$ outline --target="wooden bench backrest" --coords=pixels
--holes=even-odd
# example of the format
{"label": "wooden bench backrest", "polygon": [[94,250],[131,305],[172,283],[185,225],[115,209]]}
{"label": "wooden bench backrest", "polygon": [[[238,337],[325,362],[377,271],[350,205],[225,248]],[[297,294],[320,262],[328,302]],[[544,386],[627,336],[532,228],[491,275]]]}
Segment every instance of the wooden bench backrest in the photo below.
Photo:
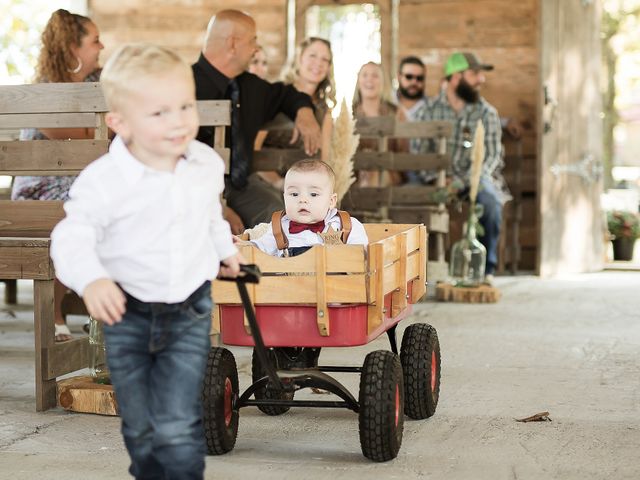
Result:
{"label": "wooden bench backrest", "polygon": [[[376,139],[378,143],[378,151],[358,151],[354,156],[354,169],[358,171],[385,170],[402,172],[424,170],[436,170],[440,174],[436,186],[394,186],[360,187],[355,183],[343,201],[343,207],[347,209],[372,212],[377,212],[393,205],[435,205],[434,194],[437,189],[445,186],[446,171],[452,161],[447,150],[447,140],[452,135],[453,127],[451,123],[442,121],[414,122],[399,121],[393,116],[359,118],[355,129],[362,140]],[[433,153],[419,154],[389,151],[389,141],[393,139],[408,139],[430,139],[436,143],[436,149]]]}
{"label": "wooden bench backrest", "polygon": [[[99,83],[52,83],[14,86],[0,86],[0,130],[13,130],[27,128],[95,128],[94,140],[0,141],[0,175],[50,175],[57,176],[78,174],[85,166],[108,151],[109,142],[105,116],[107,109]],[[12,202],[8,200],[0,200],[0,237],[46,237],[63,215],[62,202],[48,201],[28,201]],[[220,101],[197,101],[201,125],[215,126],[214,147],[226,162],[228,168],[229,151],[224,146],[225,127],[230,125],[230,102],[226,100]]]}

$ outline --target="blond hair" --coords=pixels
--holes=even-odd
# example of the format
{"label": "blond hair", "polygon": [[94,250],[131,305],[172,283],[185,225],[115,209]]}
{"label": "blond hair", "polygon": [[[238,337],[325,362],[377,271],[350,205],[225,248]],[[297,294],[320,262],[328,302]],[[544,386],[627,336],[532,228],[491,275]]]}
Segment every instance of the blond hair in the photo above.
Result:
{"label": "blond hair", "polygon": [[44,82],[72,82],[72,71],[78,66],[78,60],[71,50],[71,46],[80,47],[83,39],[88,33],[86,26],[92,21],[88,17],[71,13],[63,8],[53,12],[44,29],[41,36],[41,46],[36,69],[35,81],[39,83]]}
{"label": "blond hair", "polygon": [[311,172],[320,172],[326,174],[329,179],[333,191],[335,187],[336,179],[335,173],[332,167],[324,161],[317,159],[304,159],[294,163],[289,169],[287,173],[292,172],[298,172],[302,173]]}
{"label": "blond hair", "polygon": [[337,104],[336,97],[336,90],[333,67],[333,54],[331,48],[331,43],[325,39],[317,37],[309,37],[298,45],[297,51],[292,64],[287,67],[283,73],[282,78],[285,83],[290,84],[294,84],[299,75],[299,69],[300,59],[305,50],[314,43],[320,42],[327,46],[331,56],[329,70],[326,77],[320,82],[314,94],[313,100],[323,102],[331,109]]}
{"label": "blond hair", "polygon": [[158,77],[171,71],[179,71],[189,77],[190,81],[194,83],[192,69],[177,54],[163,47],[155,45],[140,43],[132,43],[121,46],[108,60],[101,74],[101,85],[107,105],[111,109],[117,109],[121,104],[121,100],[133,91],[134,87],[142,83],[147,83],[151,77]]}
{"label": "blond hair", "polygon": [[362,103],[362,95],[358,84],[361,72],[366,67],[370,65],[377,67],[379,69],[381,77],[382,85],[380,102],[381,106],[384,104],[392,104],[391,97],[389,90],[387,78],[384,68],[381,64],[371,61],[369,61],[361,66],[358,72],[352,103],[352,111],[354,114],[358,108]]}

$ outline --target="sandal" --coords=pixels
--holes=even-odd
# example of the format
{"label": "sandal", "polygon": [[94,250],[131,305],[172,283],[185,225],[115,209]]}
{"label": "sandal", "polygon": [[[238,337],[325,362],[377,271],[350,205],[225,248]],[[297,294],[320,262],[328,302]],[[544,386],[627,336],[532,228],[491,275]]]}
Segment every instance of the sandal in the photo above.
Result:
{"label": "sandal", "polygon": [[67,325],[65,324],[54,324],[55,330],[55,342],[63,342],[68,341],[74,339]]}

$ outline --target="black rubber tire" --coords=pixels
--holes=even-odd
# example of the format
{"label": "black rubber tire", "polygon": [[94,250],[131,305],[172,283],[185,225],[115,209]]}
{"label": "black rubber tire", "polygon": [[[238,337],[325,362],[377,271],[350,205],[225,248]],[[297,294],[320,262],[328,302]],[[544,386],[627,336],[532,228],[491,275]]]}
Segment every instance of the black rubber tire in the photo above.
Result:
{"label": "black rubber tire", "polygon": [[226,349],[218,347],[212,347],[209,353],[203,387],[203,421],[208,455],[215,455],[225,454],[234,448],[237,436],[239,419],[239,411],[235,409],[231,410],[229,402],[225,407],[225,402],[233,401],[233,397],[238,395],[239,388],[237,367],[233,354]]}
{"label": "black rubber tire", "polygon": [[406,328],[403,335],[400,357],[404,376],[405,396],[404,410],[407,416],[413,419],[424,419],[433,416],[436,410],[439,398],[441,371],[441,364],[440,347],[436,329],[430,325],[422,323],[416,323]]}
{"label": "black rubber tire", "polygon": [[359,402],[360,406],[359,417],[359,429],[361,448],[365,457],[376,462],[384,462],[394,459],[398,454],[402,442],[404,418],[404,394],[402,369],[399,357],[392,352],[380,350],[369,353],[365,359],[360,379]]}
{"label": "black rubber tire", "polygon": [[[268,385],[255,391],[254,395],[257,400],[265,399],[268,400],[274,399],[293,400],[294,396],[294,392],[284,392],[268,386]],[[267,375],[266,371],[263,367],[254,347],[252,357],[252,380],[254,383],[263,377]],[[287,368],[282,363],[284,360],[284,355],[276,348],[269,348],[267,351],[268,358],[277,369]],[[289,411],[291,407],[285,406],[271,406],[261,405],[257,408],[264,413],[271,416],[276,416],[281,415]]]}

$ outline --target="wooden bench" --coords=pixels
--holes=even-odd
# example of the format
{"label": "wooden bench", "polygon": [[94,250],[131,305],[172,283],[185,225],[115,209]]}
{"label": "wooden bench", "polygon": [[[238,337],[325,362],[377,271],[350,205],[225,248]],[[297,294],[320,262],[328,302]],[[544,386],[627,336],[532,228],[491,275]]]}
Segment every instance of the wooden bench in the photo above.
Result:
{"label": "wooden bench", "polygon": [[[453,127],[449,122],[438,121],[418,122],[402,122],[391,116],[363,118],[358,121],[357,130],[362,140],[377,139],[378,151],[372,152],[358,151],[354,157],[354,167],[356,171],[384,170],[402,172],[424,170],[437,170],[437,180],[434,186],[414,185],[406,185],[371,187],[360,187],[355,183],[343,200],[343,209],[352,210],[366,221],[377,220],[382,222],[389,221],[399,224],[424,224],[429,232],[428,281],[436,281],[446,278],[448,271],[445,255],[445,239],[449,231],[449,215],[447,207],[442,198],[446,184],[446,173],[452,160],[447,150],[447,140],[452,135]],[[436,144],[435,153],[419,154],[388,151],[391,139],[404,139],[408,141],[413,138],[431,140]]]}
{"label": "wooden bench", "polygon": [[[109,141],[105,121],[106,105],[98,83],[76,83],[0,86],[0,130],[28,128],[95,128],[95,138],[86,140],[0,141],[0,175],[76,175],[89,163],[108,151]],[[10,280],[25,279],[34,280],[34,307],[36,410],[42,411],[56,406],[56,377],[88,367],[89,347],[87,336],[62,343],[54,343],[54,270],[50,255],[50,231],[64,215],[61,201],[20,201],[0,200],[0,278]],[[225,126],[230,125],[230,103],[226,101],[198,101],[201,125],[215,126],[215,147],[228,164],[228,151],[223,148]],[[82,303],[76,300],[69,303],[77,305]]]}

